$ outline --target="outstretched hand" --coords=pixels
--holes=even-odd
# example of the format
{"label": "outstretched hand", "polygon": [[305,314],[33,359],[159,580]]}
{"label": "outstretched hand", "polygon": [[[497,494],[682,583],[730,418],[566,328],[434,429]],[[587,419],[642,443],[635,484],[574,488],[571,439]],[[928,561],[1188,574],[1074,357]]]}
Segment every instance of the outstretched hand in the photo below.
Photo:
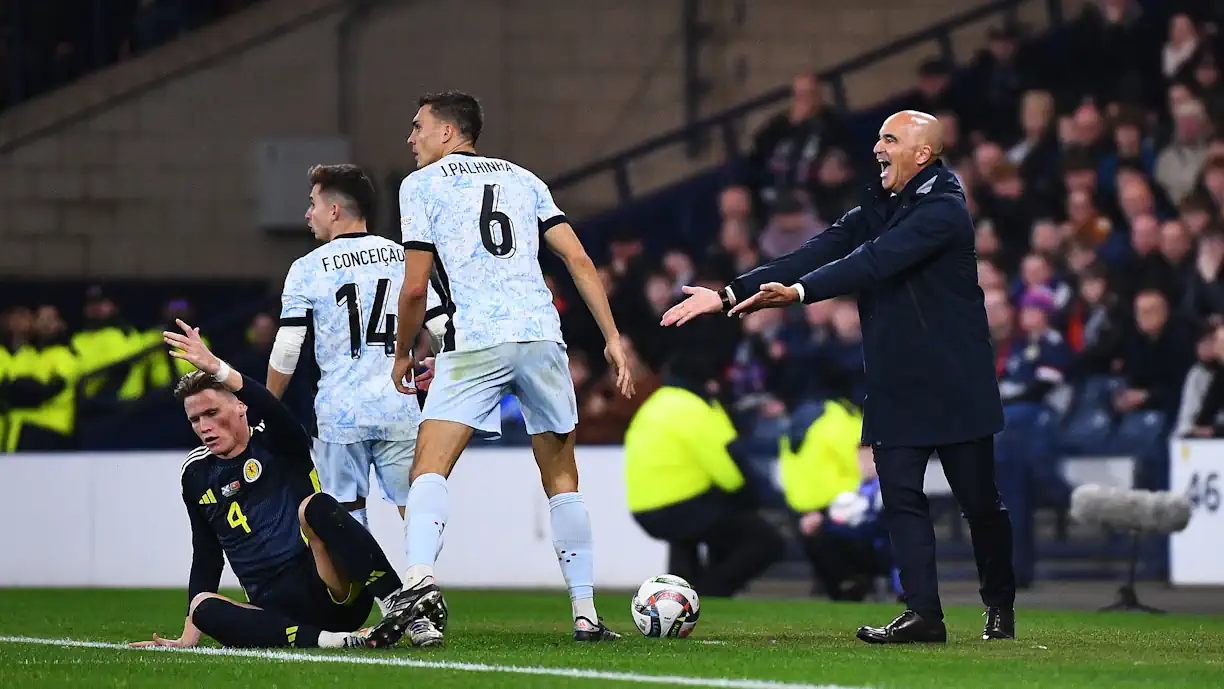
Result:
{"label": "outstretched hand", "polygon": [[176,319],[176,324],[182,329],[183,334],[170,331],[163,331],[163,342],[172,348],[169,353],[171,357],[184,360],[201,370],[212,375],[216,375],[220,369],[221,362],[208,348],[201,338],[198,327],[192,327],[180,319]]}
{"label": "outstretched hand", "polygon": [[796,288],[774,282],[762,285],[757,293],[737,304],[730,310],[729,315],[734,316],[741,316],[768,308],[779,308],[800,302],[800,295]]}
{"label": "outstretched hand", "polygon": [[719,313],[722,309],[722,302],[718,292],[703,287],[683,286],[682,290],[688,297],[665,312],[661,320],[661,326],[682,325],[700,315]]}
{"label": "outstretched hand", "polygon": [[129,647],[134,648],[168,647],[177,648],[184,648],[196,645],[188,642],[182,639],[166,639],[162,638],[155,632],[150,640],[129,643]]}

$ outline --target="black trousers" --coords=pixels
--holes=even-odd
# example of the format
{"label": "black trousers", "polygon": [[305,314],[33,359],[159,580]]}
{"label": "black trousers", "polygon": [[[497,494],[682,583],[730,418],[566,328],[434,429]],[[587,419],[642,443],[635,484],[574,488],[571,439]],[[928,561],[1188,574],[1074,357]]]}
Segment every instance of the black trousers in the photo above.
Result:
{"label": "black trousers", "polygon": [[815,576],[831,600],[842,601],[863,601],[871,593],[876,576],[889,575],[890,570],[882,564],[872,543],[867,540],[836,532],[823,527],[812,534],[803,537],[802,544]]}
{"label": "black trousers", "polygon": [[[687,579],[703,597],[730,597],[741,591],[747,584],[785,555],[786,543],[781,533],[753,509],[740,505],[718,492],[710,492],[695,498],[659,509],[634,513],[635,520],[651,537],[668,542],[672,553],[669,562],[670,573]],[[707,545],[708,562],[703,566],[696,556],[698,544]]]}
{"label": "black trousers", "polygon": [[927,462],[933,453],[938,454],[952,492],[969,524],[983,603],[988,606],[1010,608],[1014,606],[1016,586],[1012,557],[1012,524],[996,485],[993,438],[989,436],[975,441],[927,448],[904,447],[874,448],[874,458],[880,481],[884,515],[908,608],[929,619],[942,619],[943,613],[938,593],[935,534],[923,485]]}

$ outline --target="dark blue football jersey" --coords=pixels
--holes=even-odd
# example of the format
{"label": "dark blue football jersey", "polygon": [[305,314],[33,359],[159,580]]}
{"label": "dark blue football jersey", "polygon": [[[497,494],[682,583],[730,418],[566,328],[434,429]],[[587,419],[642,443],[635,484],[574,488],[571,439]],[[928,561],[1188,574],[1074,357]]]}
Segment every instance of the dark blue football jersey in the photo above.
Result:
{"label": "dark blue football jersey", "polygon": [[300,527],[298,508],[303,499],[320,490],[312,459],[310,438],[285,406],[259,383],[243,375],[244,386],[235,394],[265,421],[252,428],[248,446],[234,458],[220,458],[202,447],[192,451],[183,464],[181,478],[183,499],[190,516],[193,534],[193,560],[189,590],[189,601],[202,591],[216,592],[225,556],[251,601],[258,598],[263,588],[308,548]]}

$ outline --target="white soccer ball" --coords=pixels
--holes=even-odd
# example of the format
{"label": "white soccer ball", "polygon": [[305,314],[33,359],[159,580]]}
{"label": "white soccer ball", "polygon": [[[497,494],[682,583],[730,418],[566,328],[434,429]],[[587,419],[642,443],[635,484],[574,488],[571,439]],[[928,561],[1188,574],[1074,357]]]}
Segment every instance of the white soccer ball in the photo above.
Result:
{"label": "white soccer ball", "polygon": [[692,632],[698,622],[700,607],[699,595],[685,579],[672,575],[664,574],[652,578],[643,583],[631,601],[631,612],[636,626],[644,636],[652,638],[672,637],[685,638]]}

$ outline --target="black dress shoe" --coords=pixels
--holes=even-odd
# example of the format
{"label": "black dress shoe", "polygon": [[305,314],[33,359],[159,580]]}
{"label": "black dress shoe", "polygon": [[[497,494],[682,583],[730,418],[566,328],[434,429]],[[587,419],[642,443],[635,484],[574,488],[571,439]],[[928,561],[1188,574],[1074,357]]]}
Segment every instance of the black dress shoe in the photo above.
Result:
{"label": "black dress shoe", "polygon": [[987,618],[982,635],[982,640],[1012,640],[1016,639],[1015,624],[1015,613],[1013,608],[990,607],[984,612]]}
{"label": "black dress shoe", "polygon": [[906,610],[885,627],[860,627],[856,637],[865,642],[875,644],[930,643],[946,643],[947,637],[946,626],[942,620],[926,620],[913,610]]}

